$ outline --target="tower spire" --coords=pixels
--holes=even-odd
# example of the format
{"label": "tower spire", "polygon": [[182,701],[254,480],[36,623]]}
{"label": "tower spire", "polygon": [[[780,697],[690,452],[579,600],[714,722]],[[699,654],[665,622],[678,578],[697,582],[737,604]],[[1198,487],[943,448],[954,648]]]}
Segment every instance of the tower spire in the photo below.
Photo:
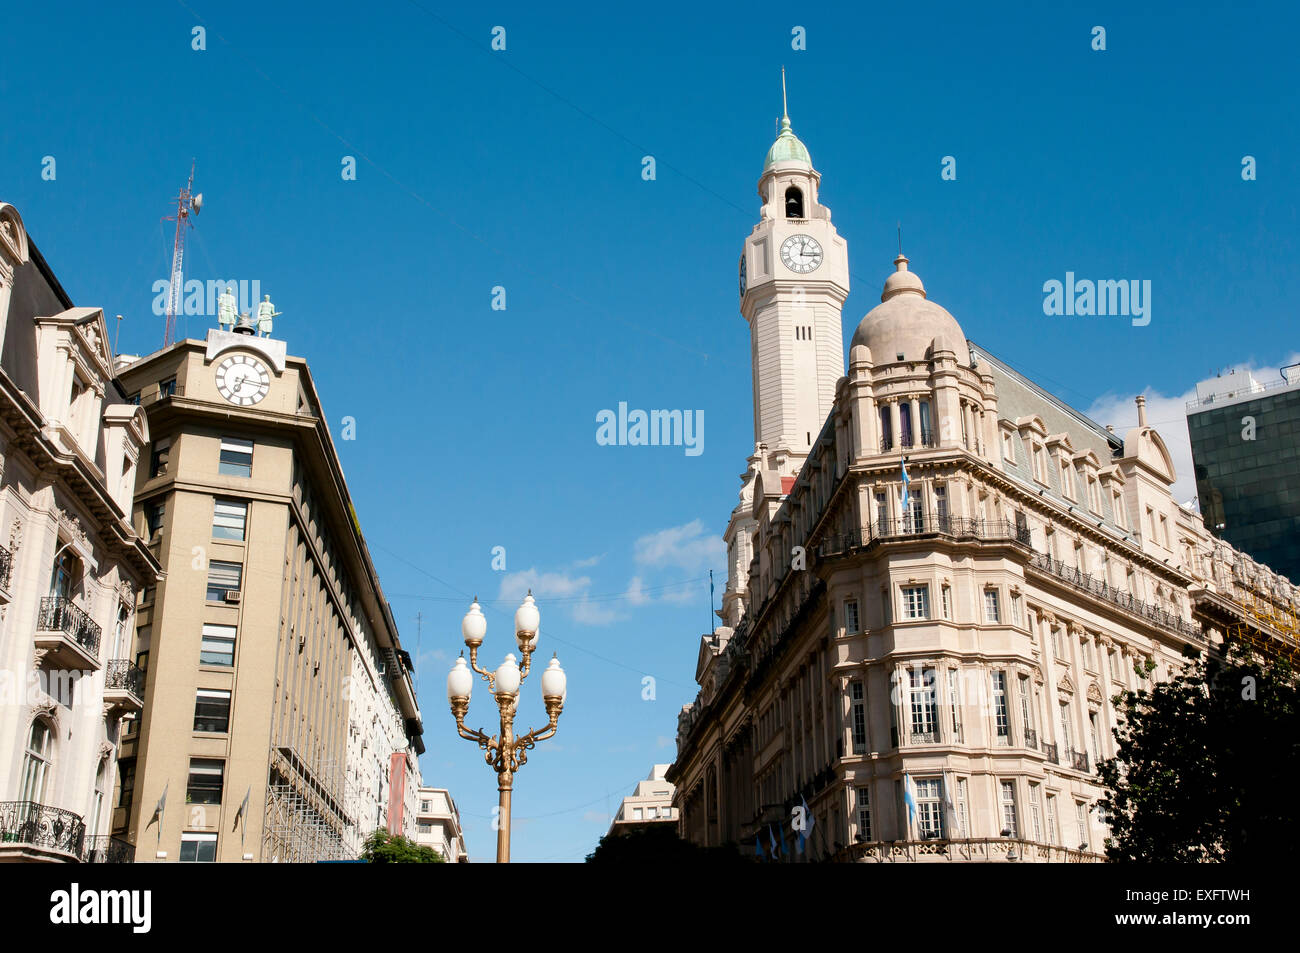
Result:
{"label": "tower spire", "polygon": [[788,115],[788,111],[786,87],[786,80],[784,67],[782,65],[782,83],[783,105],[783,118],[782,116],[783,127],[789,128],[790,124]]}

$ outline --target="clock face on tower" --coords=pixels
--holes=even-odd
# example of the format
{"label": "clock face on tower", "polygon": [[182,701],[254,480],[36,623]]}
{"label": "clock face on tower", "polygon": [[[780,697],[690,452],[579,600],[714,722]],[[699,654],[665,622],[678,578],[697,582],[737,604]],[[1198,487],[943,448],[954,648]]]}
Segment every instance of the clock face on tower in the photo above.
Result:
{"label": "clock face on tower", "polygon": [[225,399],[233,404],[246,406],[258,403],[266,396],[269,390],[270,375],[266,367],[256,359],[246,355],[236,354],[228,357],[219,364],[216,370],[216,381],[219,392]]}
{"label": "clock face on tower", "polygon": [[802,234],[795,234],[786,239],[781,246],[781,260],[792,271],[802,274],[810,273],[819,267],[823,260],[823,249],[813,237]]}

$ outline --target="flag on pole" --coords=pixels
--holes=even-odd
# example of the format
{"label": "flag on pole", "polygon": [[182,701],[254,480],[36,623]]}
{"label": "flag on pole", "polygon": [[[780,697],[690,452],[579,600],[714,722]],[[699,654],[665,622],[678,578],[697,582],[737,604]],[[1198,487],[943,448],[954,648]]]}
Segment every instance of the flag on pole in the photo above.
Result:
{"label": "flag on pole", "polygon": [[910,836],[915,822],[917,810],[916,802],[913,788],[913,784],[909,774],[905,772],[903,781],[904,801],[908,815],[908,831]]}
{"label": "flag on pole", "polygon": [[244,838],[246,831],[246,813],[249,806],[251,791],[251,785],[250,785],[242,802],[236,813],[232,827],[232,832],[239,823],[242,818],[244,822],[243,828],[241,831],[241,849],[244,845]]}
{"label": "flag on pole", "polygon": [[788,854],[788,850],[785,839],[784,828],[782,824],[780,838],[781,854]]}
{"label": "flag on pole", "polygon": [[769,836],[770,852],[774,860],[779,855],[779,852],[774,832],[770,823],[769,826]]}
{"label": "flag on pole", "polygon": [[146,825],[146,829],[156,821],[158,822],[157,835],[157,842],[160,847],[162,822],[165,810],[167,792],[169,785],[169,780],[165,785],[161,796],[149,821]]}
{"label": "flag on pole", "polygon": [[761,846],[759,835],[756,833],[755,842],[755,851],[756,857],[760,860],[765,859],[765,855]]}
{"label": "flag on pole", "polygon": [[801,794],[801,802],[803,813],[804,826],[798,833],[796,848],[799,853],[803,853],[807,843],[811,841],[812,832],[815,826],[815,819],[807,806],[806,799]]}
{"label": "flag on pole", "polygon": [[908,518],[909,505],[910,501],[909,490],[910,479],[906,469],[906,458],[904,455],[900,462],[902,486],[903,486],[902,506],[904,518]]}

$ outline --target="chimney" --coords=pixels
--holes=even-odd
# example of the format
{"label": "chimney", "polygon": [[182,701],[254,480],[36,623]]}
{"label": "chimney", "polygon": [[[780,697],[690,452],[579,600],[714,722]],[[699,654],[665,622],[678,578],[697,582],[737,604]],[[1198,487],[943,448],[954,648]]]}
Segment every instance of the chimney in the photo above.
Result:
{"label": "chimney", "polygon": [[1138,427],[1147,427],[1146,404],[1145,396],[1139,395],[1135,398],[1138,412]]}

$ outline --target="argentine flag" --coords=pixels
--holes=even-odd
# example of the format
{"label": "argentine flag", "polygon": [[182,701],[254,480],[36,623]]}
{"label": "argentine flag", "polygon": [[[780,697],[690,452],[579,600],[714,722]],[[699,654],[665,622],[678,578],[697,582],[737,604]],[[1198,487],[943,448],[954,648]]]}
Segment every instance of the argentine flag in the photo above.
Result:
{"label": "argentine flag", "polygon": [[908,812],[909,832],[909,836],[915,822],[917,809],[913,784],[909,774],[905,772],[903,782],[904,801]]}
{"label": "argentine flag", "polygon": [[900,462],[902,483],[903,487],[902,506],[904,518],[907,519],[909,508],[909,490],[908,486],[910,481],[906,468],[906,457],[902,457]]}

